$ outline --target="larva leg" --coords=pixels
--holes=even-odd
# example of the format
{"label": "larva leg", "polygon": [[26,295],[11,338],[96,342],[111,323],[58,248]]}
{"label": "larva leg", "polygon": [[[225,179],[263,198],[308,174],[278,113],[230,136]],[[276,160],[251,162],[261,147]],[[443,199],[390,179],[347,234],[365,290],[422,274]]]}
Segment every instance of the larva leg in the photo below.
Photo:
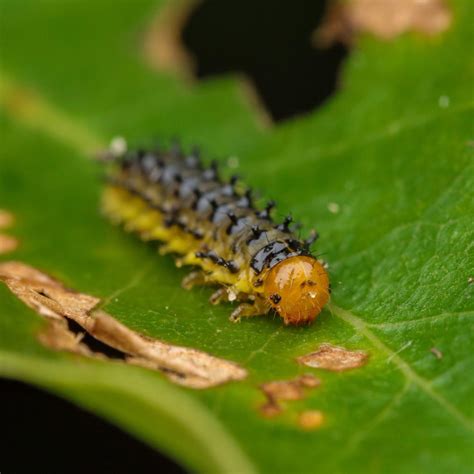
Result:
{"label": "larva leg", "polygon": [[262,301],[257,299],[254,303],[241,303],[231,314],[229,319],[233,322],[239,322],[242,317],[251,317],[256,316],[263,315],[267,313],[269,308]]}
{"label": "larva leg", "polygon": [[216,305],[222,302],[226,302],[229,301],[227,289],[224,287],[222,287],[218,289],[210,296],[209,301],[211,304]]}
{"label": "larva leg", "polygon": [[189,290],[196,286],[200,286],[209,285],[209,283],[204,272],[200,271],[193,271],[186,275],[182,280],[181,284],[183,288]]}

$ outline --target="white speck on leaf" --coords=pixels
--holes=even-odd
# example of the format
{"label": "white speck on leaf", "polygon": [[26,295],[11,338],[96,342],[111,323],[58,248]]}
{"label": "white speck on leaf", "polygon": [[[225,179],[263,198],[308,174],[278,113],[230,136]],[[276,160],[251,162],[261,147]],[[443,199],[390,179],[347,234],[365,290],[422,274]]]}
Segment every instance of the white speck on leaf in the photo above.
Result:
{"label": "white speck on leaf", "polygon": [[331,203],[328,203],[327,207],[330,213],[331,212],[332,214],[336,214],[340,212],[340,206],[339,204],[334,202],[329,202]]}
{"label": "white speck on leaf", "polygon": [[112,139],[110,143],[109,148],[110,153],[114,156],[122,156],[127,150],[127,143],[124,137],[120,136],[117,136]]}

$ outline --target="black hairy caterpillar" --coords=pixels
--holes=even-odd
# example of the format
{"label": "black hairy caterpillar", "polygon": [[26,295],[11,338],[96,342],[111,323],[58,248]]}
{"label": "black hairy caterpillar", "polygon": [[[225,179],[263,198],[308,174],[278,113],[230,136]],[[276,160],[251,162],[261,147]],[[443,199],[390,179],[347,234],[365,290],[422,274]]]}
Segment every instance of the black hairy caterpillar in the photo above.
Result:
{"label": "black hairy caterpillar", "polygon": [[278,224],[273,221],[271,214],[274,203],[270,201],[264,209],[258,209],[253,203],[251,191],[242,187],[235,176],[228,181],[221,180],[215,161],[208,167],[204,167],[196,150],[186,154],[176,145],[167,150],[131,151],[124,149],[108,154],[113,158],[107,173],[107,185],[103,198],[103,210],[113,221],[123,224],[126,230],[136,232],[145,240],[156,240],[164,243],[159,250],[161,254],[172,252],[177,255],[176,266],[193,265],[201,268],[190,273],[183,281],[183,286],[188,289],[196,285],[222,285],[211,297],[211,303],[236,300],[241,303],[231,314],[231,321],[238,321],[241,317],[267,314],[272,308],[281,316],[286,324],[303,324],[313,321],[329,298],[329,279],[324,267],[308,250],[317,236],[315,232],[309,240],[303,241],[295,236],[290,217]]}

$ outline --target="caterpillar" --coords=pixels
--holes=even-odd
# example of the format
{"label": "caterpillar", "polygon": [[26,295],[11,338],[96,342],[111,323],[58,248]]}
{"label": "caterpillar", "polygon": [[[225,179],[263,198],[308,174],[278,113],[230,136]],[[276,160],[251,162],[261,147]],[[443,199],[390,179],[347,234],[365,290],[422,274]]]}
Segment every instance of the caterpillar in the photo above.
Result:
{"label": "caterpillar", "polygon": [[329,280],[323,264],[310,253],[310,245],[319,237],[314,231],[308,240],[297,239],[291,216],[287,216],[281,223],[275,223],[271,213],[275,205],[272,200],[263,208],[256,207],[251,189],[244,187],[236,175],[225,181],[220,176],[216,161],[204,167],[197,148],[185,154],[178,144],[163,150],[129,150],[125,148],[108,153],[109,163],[106,173],[106,185],[102,200],[103,211],[113,222],[123,225],[126,230],[137,233],[144,240],[161,241],[160,254],[176,253],[176,266],[191,265],[197,267],[183,279],[182,286],[187,289],[197,285],[221,285],[210,297],[210,303],[216,304],[224,301],[239,302],[229,318],[234,322],[246,317],[266,314],[273,310],[282,317],[286,325],[298,325],[312,322],[328,301],[330,291]]}

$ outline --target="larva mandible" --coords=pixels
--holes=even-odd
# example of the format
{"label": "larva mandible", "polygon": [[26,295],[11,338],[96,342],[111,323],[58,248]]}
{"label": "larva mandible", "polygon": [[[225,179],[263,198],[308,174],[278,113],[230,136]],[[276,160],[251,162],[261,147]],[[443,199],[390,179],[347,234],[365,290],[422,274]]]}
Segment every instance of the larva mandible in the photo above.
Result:
{"label": "larva mandible", "polygon": [[236,300],[240,302],[229,318],[236,322],[242,317],[265,314],[274,309],[283,319],[285,324],[297,325],[312,322],[329,299],[329,279],[324,267],[308,250],[317,236],[316,232],[305,242],[295,236],[290,216],[277,225],[270,216],[274,203],[270,201],[264,209],[259,209],[253,204],[251,191],[243,187],[234,176],[228,182],[220,179],[216,162],[204,168],[196,149],[185,155],[177,144],[166,151],[124,151],[114,154],[107,172],[107,184],[103,197],[103,210],[110,219],[123,225],[126,230],[136,232],[145,240],[155,240],[163,242],[159,253],[177,253],[176,266],[193,265],[199,268],[183,279],[183,286],[188,289],[196,285],[222,285],[210,298],[211,303]]}

